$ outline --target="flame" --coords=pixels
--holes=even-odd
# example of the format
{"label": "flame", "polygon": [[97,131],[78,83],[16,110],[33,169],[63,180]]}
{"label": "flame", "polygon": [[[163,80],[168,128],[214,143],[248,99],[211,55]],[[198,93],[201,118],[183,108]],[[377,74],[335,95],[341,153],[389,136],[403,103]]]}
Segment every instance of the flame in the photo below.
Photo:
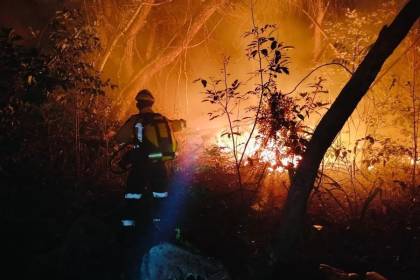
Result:
{"label": "flame", "polygon": [[414,165],[416,163],[416,165],[420,165],[420,158],[417,158],[417,159],[415,162],[414,157],[409,157],[410,165]]}
{"label": "flame", "polygon": [[[253,159],[257,158],[259,162],[268,164],[269,165],[267,169],[270,173],[275,173],[273,172],[282,173],[287,172],[286,166],[287,167],[291,165],[296,168],[302,157],[298,155],[291,154],[288,148],[284,146],[277,147],[274,140],[270,139],[266,145],[263,145],[262,141],[253,137],[249,141],[249,142],[245,152],[244,158],[248,158]],[[230,135],[219,133],[216,139],[216,144],[224,153],[233,155],[233,143]],[[249,137],[249,133],[243,133],[240,135],[234,137],[238,152],[238,159],[242,155],[245,144]],[[244,166],[249,165],[249,161],[244,161]]]}

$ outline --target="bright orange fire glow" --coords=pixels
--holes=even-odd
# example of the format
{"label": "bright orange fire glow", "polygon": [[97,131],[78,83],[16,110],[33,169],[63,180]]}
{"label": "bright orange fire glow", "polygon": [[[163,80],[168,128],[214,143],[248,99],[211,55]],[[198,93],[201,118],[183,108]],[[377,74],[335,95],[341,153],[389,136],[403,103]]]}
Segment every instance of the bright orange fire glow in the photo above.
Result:
{"label": "bright orange fire glow", "polygon": [[[296,168],[302,157],[298,155],[294,155],[289,152],[287,147],[276,147],[276,144],[274,140],[269,140],[267,144],[263,146],[261,140],[252,137],[249,142],[247,149],[246,149],[244,158],[258,159],[259,162],[268,164],[267,170],[271,173],[283,173],[287,172],[286,167],[292,164]],[[233,156],[233,143],[231,137],[220,132],[216,138],[216,145],[225,153]],[[236,145],[238,148],[238,158],[241,156],[246,142],[249,137],[249,133],[244,133],[239,136],[235,136]],[[246,160],[244,163],[245,166],[250,163]]]}

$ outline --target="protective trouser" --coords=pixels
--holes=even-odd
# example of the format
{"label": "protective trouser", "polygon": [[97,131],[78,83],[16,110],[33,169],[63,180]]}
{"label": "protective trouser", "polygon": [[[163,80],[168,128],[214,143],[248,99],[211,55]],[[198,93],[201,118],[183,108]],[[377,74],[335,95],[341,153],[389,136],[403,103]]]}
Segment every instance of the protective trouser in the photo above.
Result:
{"label": "protective trouser", "polygon": [[154,222],[160,222],[160,214],[164,203],[168,197],[168,172],[165,163],[161,161],[152,161],[147,159],[135,163],[128,176],[127,181],[127,188],[124,195],[125,207],[121,223],[123,227],[130,228],[144,228],[153,223]]}

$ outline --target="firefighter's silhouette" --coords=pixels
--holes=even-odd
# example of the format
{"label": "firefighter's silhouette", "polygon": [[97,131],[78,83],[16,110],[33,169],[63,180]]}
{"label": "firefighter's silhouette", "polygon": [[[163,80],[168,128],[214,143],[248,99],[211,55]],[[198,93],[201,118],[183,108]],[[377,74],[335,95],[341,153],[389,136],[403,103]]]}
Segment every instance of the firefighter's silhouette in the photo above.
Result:
{"label": "firefighter's silhouette", "polygon": [[150,91],[143,89],[136,96],[136,103],[139,113],[131,116],[120,129],[115,136],[115,140],[119,143],[132,144],[132,149],[123,156],[120,165],[125,166],[130,166],[130,169],[127,180],[127,187],[124,197],[126,206],[121,221],[122,226],[128,228],[145,228],[152,224],[160,222],[159,211],[163,202],[168,199],[169,193],[168,187],[169,183],[168,172],[166,162],[175,158],[176,146],[176,142],[172,133],[180,130],[186,125],[185,120],[169,120],[164,116],[153,111],[154,98]]}
{"label": "firefighter's silhouette", "polygon": [[169,178],[166,163],[175,158],[176,144],[173,133],[180,130],[186,126],[185,120],[169,120],[164,116],[153,111],[154,98],[150,91],[143,89],[136,96],[136,103],[139,113],[131,116],[119,130],[115,136],[116,143],[132,147],[122,158],[119,165],[124,169],[129,169],[126,190],[124,194],[124,205],[121,220],[121,225],[123,230],[124,264],[124,279],[138,279],[139,259],[155,242],[162,240],[154,240],[156,234],[152,234],[163,224],[160,216],[162,208],[169,197]]}

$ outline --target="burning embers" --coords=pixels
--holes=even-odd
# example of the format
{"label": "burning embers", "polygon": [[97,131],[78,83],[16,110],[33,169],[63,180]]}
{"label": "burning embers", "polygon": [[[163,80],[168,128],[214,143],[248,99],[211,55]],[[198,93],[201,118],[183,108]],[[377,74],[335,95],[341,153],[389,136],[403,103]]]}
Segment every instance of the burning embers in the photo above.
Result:
{"label": "burning embers", "polygon": [[[286,147],[273,139],[266,140],[259,136],[250,138],[249,143],[244,155],[244,165],[247,166],[254,163],[256,161],[267,164],[267,170],[271,173],[284,173],[288,170],[293,169],[297,167],[302,157],[298,155],[293,154],[288,147]],[[230,135],[219,133],[215,141],[216,146],[220,148],[222,152],[231,155],[233,159],[233,143]],[[242,156],[244,144],[249,137],[249,133],[244,133],[240,135],[235,135],[235,142],[239,157]]]}

